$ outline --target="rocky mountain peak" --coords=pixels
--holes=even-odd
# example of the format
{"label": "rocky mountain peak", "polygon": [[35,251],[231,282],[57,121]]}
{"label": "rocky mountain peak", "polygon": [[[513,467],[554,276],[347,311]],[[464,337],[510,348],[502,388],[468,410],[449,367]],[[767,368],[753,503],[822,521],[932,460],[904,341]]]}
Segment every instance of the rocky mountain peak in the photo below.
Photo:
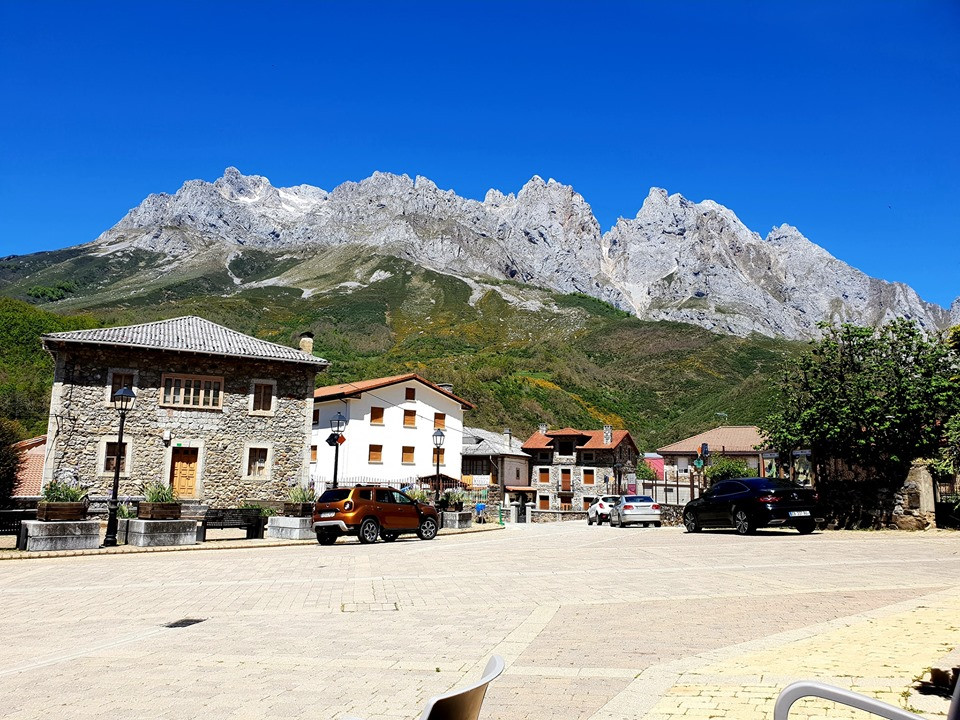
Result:
{"label": "rocky mountain peak", "polygon": [[753,332],[797,338],[816,337],[821,319],[872,324],[897,315],[910,317],[934,329],[960,320],[960,298],[949,311],[921,300],[911,288],[870,278],[829,254],[788,224],[773,228],[765,239],[746,227],[731,210],[713,201],[694,202],[659,187],[651,188],[634,219],[621,218],[604,234],[585,199],[569,185],[535,175],[514,194],[489,189],[482,202],[464,198],[424,177],[378,172],[359,182],[346,182],[328,192],[310,185],[275,188],[267,178],[228,167],[216,182],[187,181],[175,195],[151,195],[96,241],[98,253],[132,246],[165,253],[187,261],[191,253],[222,251],[226,256],[242,247],[313,249],[319,254],[338,245],[364,245],[452,275],[506,278],[561,292],[584,292],[647,318],[693,323],[716,331],[744,335]]}

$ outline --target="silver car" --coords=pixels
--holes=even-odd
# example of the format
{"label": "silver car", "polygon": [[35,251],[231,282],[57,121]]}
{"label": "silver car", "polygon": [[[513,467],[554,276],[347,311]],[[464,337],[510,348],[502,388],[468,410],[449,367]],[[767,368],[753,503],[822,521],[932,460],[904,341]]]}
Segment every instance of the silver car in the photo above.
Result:
{"label": "silver car", "polygon": [[609,512],[609,521],[611,526],[625,527],[631,524],[640,524],[645,527],[651,524],[655,527],[661,527],[661,509],[659,504],[654,501],[652,497],[640,495],[623,495],[618,497]]}

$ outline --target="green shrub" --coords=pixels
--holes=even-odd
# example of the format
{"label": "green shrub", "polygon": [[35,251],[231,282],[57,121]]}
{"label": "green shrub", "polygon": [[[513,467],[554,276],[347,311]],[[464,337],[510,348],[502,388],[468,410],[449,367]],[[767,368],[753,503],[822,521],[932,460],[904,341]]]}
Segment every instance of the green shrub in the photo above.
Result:
{"label": "green shrub", "polygon": [[710,485],[722,480],[740,477],[749,477],[756,474],[750,470],[745,461],[722,456],[716,456],[711,461],[710,465],[705,468],[704,473],[708,480]]}
{"label": "green shrub", "polygon": [[278,511],[273,508],[260,505],[256,503],[245,503],[239,507],[242,509],[255,509],[260,511],[261,517],[268,517],[276,515]]}
{"label": "green shrub", "polygon": [[146,502],[155,503],[166,503],[177,502],[178,498],[172,487],[161,481],[153,481],[143,485],[142,490]]}
{"label": "green shrub", "polygon": [[312,481],[307,485],[303,485],[295,481],[291,484],[288,496],[288,501],[292,503],[312,503],[316,501],[316,492],[315,487]]}
{"label": "green shrub", "polygon": [[42,500],[48,502],[84,502],[87,498],[89,484],[80,483],[75,471],[68,468],[59,471],[54,479],[43,487],[41,492]]}

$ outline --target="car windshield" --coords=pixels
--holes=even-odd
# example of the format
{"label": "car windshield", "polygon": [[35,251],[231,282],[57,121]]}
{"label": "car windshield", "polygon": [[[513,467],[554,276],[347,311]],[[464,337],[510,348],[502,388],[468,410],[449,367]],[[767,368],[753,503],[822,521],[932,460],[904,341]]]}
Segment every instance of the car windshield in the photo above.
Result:
{"label": "car windshield", "polygon": [[337,502],[342,501],[348,498],[352,488],[338,488],[336,489],[330,489],[325,491],[318,500],[318,502]]}

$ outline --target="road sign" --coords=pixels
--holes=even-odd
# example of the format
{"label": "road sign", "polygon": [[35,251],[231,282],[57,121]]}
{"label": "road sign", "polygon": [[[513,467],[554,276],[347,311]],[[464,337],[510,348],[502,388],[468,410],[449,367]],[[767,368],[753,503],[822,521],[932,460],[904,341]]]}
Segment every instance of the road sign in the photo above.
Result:
{"label": "road sign", "polygon": [[336,433],[332,433],[326,438],[325,442],[332,447],[339,444],[340,442],[338,438],[343,436]]}
{"label": "road sign", "polygon": [[709,455],[709,448],[708,443],[702,443],[700,450],[700,454],[704,457],[708,457]]}

